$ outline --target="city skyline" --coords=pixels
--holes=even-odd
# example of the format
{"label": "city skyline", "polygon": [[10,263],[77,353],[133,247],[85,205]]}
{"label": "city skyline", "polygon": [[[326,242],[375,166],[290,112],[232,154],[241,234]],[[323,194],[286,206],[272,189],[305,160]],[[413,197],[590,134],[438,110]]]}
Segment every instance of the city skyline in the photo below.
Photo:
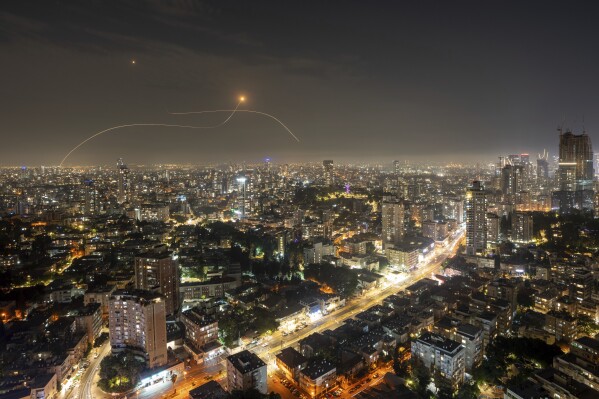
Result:
{"label": "city skyline", "polygon": [[599,96],[597,2],[437,1],[403,2],[232,0],[107,0],[79,2],[36,0],[7,2],[0,7],[0,124],[5,139],[0,149],[0,399],[599,399],[599,157],[597,153]]}
{"label": "city skyline", "polygon": [[390,163],[394,159],[424,160],[429,159],[485,162],[498,153],[543,152],[557,153],[555,128],[562,124],[578,134],[585,130],[594,138],[598,127],[594,112],[599,102],[593,88],[599,83],[592,68],[598,33],[591,19],[598,9],[594,2],[569,3],[543,2],[543,8],[531,3],[510,2],[489,6],[466,2],[456,4],[389,5],[375,9],[364,7],[358,2],[279,5],[270,1],[245,5],[230,2],[148,3],[143,9],[124,1],[110,5],[69,5],[38,2],[33,6],[23,3],[4,5],[0,11],[0,45],[4,55],[2,82],[5,94],[1,100],[5,136],[28,138],[27,146],[15,151],[6,145],[0,153],[1,165],[57,165],[69,148],[95,132],[123,123],[214,124],[220,116],[169,115],[169,113],[233,108],[239,95],[247,96],[247,108],[276,115],[302,139],[299,143],[291,141],[277,125],[254,115],[236,115],[227,125],[215,130],[195,132],[164,128],[132,128],[112,133],[82,147],[69,161],[71,165],[110,164],[121,156],[133,164],[178,163],[204,164],[219,161],[254,162],[268,156],[283,163],[330,160]]}

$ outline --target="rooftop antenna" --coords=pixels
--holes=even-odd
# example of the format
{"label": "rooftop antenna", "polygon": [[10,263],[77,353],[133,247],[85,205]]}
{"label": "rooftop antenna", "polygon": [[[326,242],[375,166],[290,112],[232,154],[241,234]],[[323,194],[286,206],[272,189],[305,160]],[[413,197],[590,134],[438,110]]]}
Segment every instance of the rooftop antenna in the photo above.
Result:
{"label": "rooftop antenna", "polygon": [[582,133],[585,134],[586,134],[585,123],[584,113],[582,116]]}

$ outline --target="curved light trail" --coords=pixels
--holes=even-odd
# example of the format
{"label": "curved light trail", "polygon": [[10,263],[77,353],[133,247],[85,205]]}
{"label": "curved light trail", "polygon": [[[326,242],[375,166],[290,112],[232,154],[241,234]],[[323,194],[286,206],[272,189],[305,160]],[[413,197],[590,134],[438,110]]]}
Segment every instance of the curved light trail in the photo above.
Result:
{"label": "curved light trail", "polygon": [[241,103],[245,101],[245,97],[241,97],[235,109],[185,112],[170,112],[171,115],[182,115],[226,112],[230,112],[229,116],[223,121],[215,125],[207,126],[199,126],[175,124],[153,123],[139,123],[125,124],[111,127],[98,132],[85,139],[70,150],[61,161],[59,165],[61,167],[70,155],[82,146],[91,140],[105,133],[123,128],[134,127],[165,127],[191,129],[212,129],[220,127],[229,122],[236,112],[244,112],[258,114],[266,116],[274,120],[278,123],[298,142],[300,141],[296,135],[281,121],[273,115],[264,112],[251,110],[240,110],[238,109]]}
{"label": "curved light trail", "polygon": [[[299,138],[280,120],[274,116],[270,114],[264,112],[252,110],[240,110],[236,108],[234,113],[239,113],[244,112],[257,114],[265,116],[274,120],[279,124],[298,142],[300,142]],[[170,115],[181,115],[202,114],[207,113],[226,112],[230,112],[234,110],[210,110],[208,111],[201,111],[179,112],[169,112]]]}
{"label": "curved light trail", "polygon": [[233,116],[236,112],[241,103],[245,101],[245,97],[242,97],[235,108],[232,110],[226,110],[231,113],[225,120],[215,125],[209,126],[196,126],[172,124],[152,123],[139,123],[127,124],[116,126],[98,132],[87,138],[81,142],[69,151],[61,161],[58,167],[62,167],[67,158],[75,151],[89,141],[96,137],[108,132],[119,129],[129,127],[172,127],[176,128],[199,129],[211,129],[220,127],[227,123]]}

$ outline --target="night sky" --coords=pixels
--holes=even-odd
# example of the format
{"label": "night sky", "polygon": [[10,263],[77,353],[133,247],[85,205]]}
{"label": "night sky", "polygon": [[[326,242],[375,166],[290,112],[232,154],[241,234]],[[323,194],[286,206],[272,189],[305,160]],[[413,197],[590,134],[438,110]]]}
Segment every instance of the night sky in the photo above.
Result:
{"label": "night sky", "polygon": [[125,123],[163,123],[208,125],[220,123],[227,115],[170,116],[166,111],[196,111],[236,107],[238,95],[245,94],[249,102],[241,107],[270,113],[281,119],[302,140],[299,144],[274,122],[258,115],[236,114],[226,126],[211,130],[186,130],[167,128],[133,128],[107,133],[77,150],[66,164],[112,164],[121,156],[130,164],[171,163],[255,162],[269,156],[276,163],[330,159],[341,162],[389,162],[393,160],[491,160],[501,153],[557,151],[557,127],[565,116],[565,125],[580,133],[583,125],[599,148],[599,2],[501,1],[376,2],[370,1],[151,1],[141,8],[138,1],[12,1],[0,4],[0,100],[0,165],[56,165],[74,145],[97,131]]}

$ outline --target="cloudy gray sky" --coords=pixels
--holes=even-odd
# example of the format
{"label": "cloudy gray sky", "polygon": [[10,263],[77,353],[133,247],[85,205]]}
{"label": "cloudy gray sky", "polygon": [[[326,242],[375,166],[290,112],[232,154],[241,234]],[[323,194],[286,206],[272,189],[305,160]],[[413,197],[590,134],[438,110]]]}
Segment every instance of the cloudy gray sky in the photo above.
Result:
{"label": "cloudy gray sky", "polygon": [[123,156],[129,163],[257,161],[267,156],[278,162],[325,159],[387,162],[393,159],[484,160],[506,152],[536,152],[548,147],[554,154],[557,143],[556,127],[565,115],[566,126],[580,132],[583,121],[590,137],[599,139],[599,52],[599,2],[505,1],[403,2],[391,1],[118,1],[13,1],[0,4],[0,165],[57,165],[68,150],[94,132],[125,123],[217,124],[225,115],[171,116],[167,111],[196,111],[235,107],[238,94],[246,94],[247,108],[271,113],[286,123],[301,140],[298,144],[276,122],[258,115],[236,114],[226,126],[211,130],[186,130],[167,128],[131,128],[107,133],[81,147],[68,160],[67,164],[108,164]]}

